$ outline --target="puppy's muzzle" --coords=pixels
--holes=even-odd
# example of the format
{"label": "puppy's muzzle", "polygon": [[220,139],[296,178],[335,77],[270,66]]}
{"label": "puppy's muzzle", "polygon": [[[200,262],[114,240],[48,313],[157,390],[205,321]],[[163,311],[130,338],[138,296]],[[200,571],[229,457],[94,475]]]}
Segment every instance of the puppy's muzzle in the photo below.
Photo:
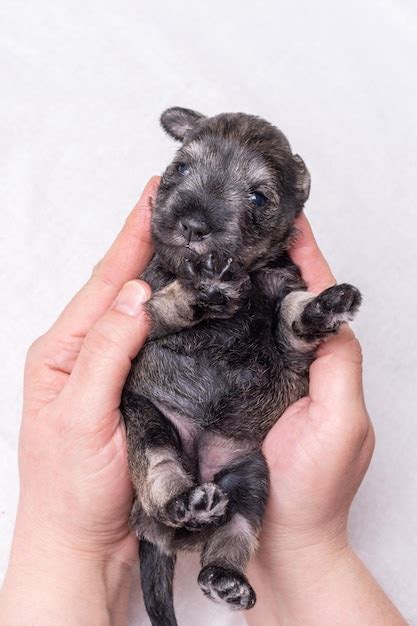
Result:
{"label": "puppy's muzzle", "polygon": [[206,238],[210,235],[211,231],[210,227],[207,223],[202,217],[194,216],[187,216],[189,217],[184,217],[179,221],[178,228],[180,232],[184,237],[188,244],[192,242],[199,242]]}

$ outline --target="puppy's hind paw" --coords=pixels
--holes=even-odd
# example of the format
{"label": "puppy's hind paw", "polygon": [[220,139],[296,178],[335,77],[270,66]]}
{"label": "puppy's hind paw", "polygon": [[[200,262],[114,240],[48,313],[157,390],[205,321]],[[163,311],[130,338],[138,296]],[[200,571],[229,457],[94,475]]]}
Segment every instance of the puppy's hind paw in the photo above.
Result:
{"label": "puppy's hind paw", "polygon": [[226,494],[214,483],[206,483],[197,486],[174,498],[168,504],[165,511],[167,524],[174,527],[185,528],[188,530],[197,531],[207,526],[215,524],[220,522],[224,516],[227,508],[228,498]]}
{"label": "puppy's hind paw", "polygon": [[246,610],[252,608],[256,602],[256,594],[244,575],[236,571],[216,566],[208,565],[201,570],[198,578],[198,582],[204,594],[216,602],[224,602],[231,608],[237,610]]}

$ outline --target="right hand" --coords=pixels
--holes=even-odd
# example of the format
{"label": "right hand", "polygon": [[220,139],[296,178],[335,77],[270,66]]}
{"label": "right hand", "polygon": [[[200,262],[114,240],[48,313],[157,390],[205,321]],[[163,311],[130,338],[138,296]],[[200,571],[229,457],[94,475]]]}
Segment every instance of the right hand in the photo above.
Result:
{"label": "right hand", "polygon": [[[279,552],[284,557],[287,549],[291,551],[315,543],[328,542],[337,547],[347,545],[347,519],[350,506],[368,467],[374,447],[374,433],[364,401],[362,381],[362,358],[360,346],[351,329],[344,324],[337,335],[322,344],[310,369],[309,395],[289,407],[269,433],[263,448],[271,472],[271,490],[263,526],[259,559],[270,559]],[[302,214],[297,223],[301,236],[291,252],[292,258],[300,267],[309,291],[319,293],[336,282],[315,241],[306,218]]]}
{"label": "right hand", "polygon": [[[350,506],[369,465],[374,446],[374,433],[364,401],[362,382],[362,359],[360,346],[352,331],[345,325],[336,336],[322,344],[310,369],[309,395],[288,408],[266,438],[263,449],[270,469],[272,487],[261,532],[259,549],[252,561],[250,576],[258,595],[258,603],[246,616],[250,625],[279,626],[406,626],[405,620],[373,578],[349,545],[347,535],[347,522]],[[306,218],[302,215],[297,222],[302,235],[290,254],[299,266],[310,291],[319,293],[334,283],[334,278],[315,241]]]}

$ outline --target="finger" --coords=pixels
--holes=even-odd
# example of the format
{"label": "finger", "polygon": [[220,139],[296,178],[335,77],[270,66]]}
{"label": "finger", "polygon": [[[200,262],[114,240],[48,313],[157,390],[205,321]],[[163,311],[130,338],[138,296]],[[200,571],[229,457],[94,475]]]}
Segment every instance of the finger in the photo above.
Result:
{"label": "finger", "polygon": [[71,407],[71,417],[88,424],[96,424],[97,420],[101,422],[119,407],[122,389],[131,366],[131,361],[136,355],[146,339],[148,331],[148,320],[142,304],[150,297],[150,288],[146,283],[136,280],[127,282],[122,288],[114,304],[91,328],[86,335],[80,353],[66,384],[58,398],[64,407]]}
{"label": "finger", "polygon": [[114,300],[120,288],[125,282],[137,278],[147,265],[153,253],[150,231],[151,207],[156,196],[160,178],[154,176],[147,184],[139,200],[130,214],[117,238],[104,257],[96,267],[91,277],[84,287],[79,291],[67,306],[49,331],[42,339],[43,351],[47,356],[48,366],[55,371],[70,373],[80,350],[84,338],[89,329],[108,308]]}
{"label": "finger", "polygon": [[321,408],[323,415],[333,416],[337,415],[344,419],[345,415],[353,416],[356,409],[363,409],[364,405],[362,377],[362,354],[360,345],[353,332],[348,326],[344,325],[336,336],[326,342],[319,348],[317,358],[310,367],[310,390],[309,394],[313,404]]}
{"label": "finger", "polygon": [[293,261],[300,267],[303,278],[307,284],[310,291],[318,293],[335,284],[336,280],[332,273],[328,264],[318,246],[309,223],[303,212],[296,220],[295,225],[299,234],[295,244],[290,250],[290,254]]}

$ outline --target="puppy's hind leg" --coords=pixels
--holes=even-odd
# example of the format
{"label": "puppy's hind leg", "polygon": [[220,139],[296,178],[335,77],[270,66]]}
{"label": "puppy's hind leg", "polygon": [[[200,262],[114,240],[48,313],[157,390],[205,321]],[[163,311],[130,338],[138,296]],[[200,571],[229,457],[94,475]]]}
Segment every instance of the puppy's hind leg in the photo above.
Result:
{"label": "puppy's hind leg", "polygon": [[177,626],[177,621],[175,615],[173,601],[173,581],[175,562],[175,556],[168,555],[162,552],[159,547],[145,540],[141,540],[139,550],[141,582],[145,606],[150,619],[152,626]]}
{"label": "puppy's hind leg", "polygon": [[239,610],[252,608],[256,601],[256,596],[244,573],[249,559],[256,547],[258,534],[268,495],[268,470],[263,454],[259,451],[251,454],[215,475],[214,480],[229,498],[229,521],[215,531],[206,544],[202,556],[202,569],[197,580],[204,593],[214,601],[226,603],[230,608]]}
{"label": "puppy's hind leg", "polygon": [[[180,436],[173,424],[147,399],[126,389],[123,395],[121,409],[126,424],[128,456],[130,473],[138,501],[147,515],[165,523],[169,523],[169,517],[166,512],[166,507],[171,500],[191,487],[194,483],[194,479],[184,466],[184,458]],[[140,524],[136,530],[140,532]]]}

